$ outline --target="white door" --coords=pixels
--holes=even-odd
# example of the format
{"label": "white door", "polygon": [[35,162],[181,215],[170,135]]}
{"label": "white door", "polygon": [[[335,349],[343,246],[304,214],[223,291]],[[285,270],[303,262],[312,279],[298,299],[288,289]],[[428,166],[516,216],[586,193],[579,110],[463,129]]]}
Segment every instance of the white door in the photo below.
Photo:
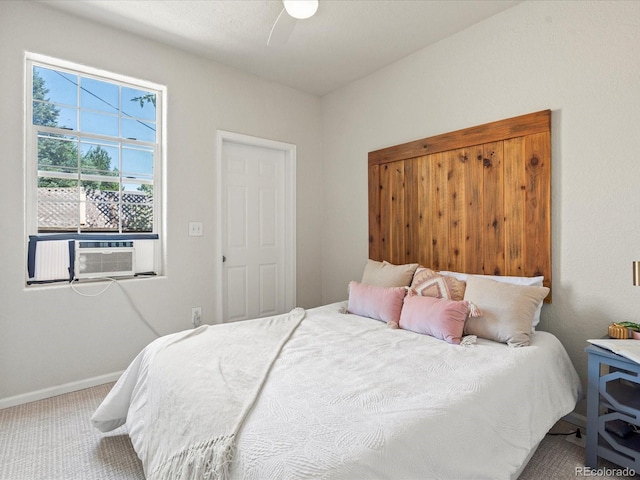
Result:
{"label": "white door", "polygon": [[295,216],[295,198],[292,194],[292,148],[295,155],[295,146],[251,137],[219,132],[220,158],[219,172],[220,186],[219,236],[221,249],[220,302],[219,314],[224,322],[236,321],[279,314],[291,310],[295,305],[295,248]]}

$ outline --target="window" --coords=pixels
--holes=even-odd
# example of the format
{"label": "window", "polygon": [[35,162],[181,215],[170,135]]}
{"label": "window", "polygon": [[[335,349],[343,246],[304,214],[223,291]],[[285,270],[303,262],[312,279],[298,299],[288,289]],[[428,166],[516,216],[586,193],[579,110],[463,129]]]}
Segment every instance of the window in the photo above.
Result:
{"label": "window", "polygon": [[76,234],[99,234],[103,237],[130,235],[140,235],[159,234],[161,218],[162,166],[161,139],[163,87],[45,57],[29,54],[27,58],[28,85],[27,90],[27,229],[29,235]]}

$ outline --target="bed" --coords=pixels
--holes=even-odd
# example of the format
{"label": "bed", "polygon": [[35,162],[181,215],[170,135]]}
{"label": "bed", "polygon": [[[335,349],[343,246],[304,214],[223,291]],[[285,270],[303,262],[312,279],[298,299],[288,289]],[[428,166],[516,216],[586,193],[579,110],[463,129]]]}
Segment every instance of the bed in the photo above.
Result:
{"label": "bed", "polygon": [[[369,153],[370,255],[362,277],[349,284],[348,300],[306,310],[299,308],[278,316],[203,327],[160,337],[140,352],[93,415],[92,423],[103,432],[125,425],[148,479],[305,479],[509,479],[517,477],[550,427],[573,409],[581,393],[578,376],[563,346],[555,336],[536,329],[543,301],[550,301],[549,150],[548,133],[521,126],[549,122],[549,111],[450,134],[429,139]],[[451,141],[452,136],[479,146],[485,138],[491,144],[472,185],[456,178],[469,167],[463,155],[475,147]],[[451,196],[471,205],[472,215],[439,211],[442,199]],[[482,234],[472,234],[473,218],[478,213],[491,224]],[[446,165],[440,185],[424,172]],[[437,145],[457,153],[425,152]],[[436,208],[435,220],[425,225],[426,213]],[[509,186],[514,174],[519,179],[516,187]],[[425,208],[415,206],[418,199],[427,202]],[[452,252],[446,261],[443,243]],[[457,158],[464,170],[453,168]],[[512,166],[511,157],[524,165]],[[413,175],[415,164],[422,173]]]}
{"label": "bed", "polygon": [[[453,345],[430,336],[388,327],[382,322],[361,316],[340,313],[343,302],[304,311],[304,316],[270,368],[261,370],[267,379],[255,395],[244,400],[250,409],[236,431],[237,440],[228,470],[217,475],[235,479],[301,478],[362,479],[504,479],[515,478],[550,426],[574,408],[580,389],[575,371],[561,343],[553,335],[538,331],[527,348],[510,348],[506,344],[480,339],[472,346]],[[172,457],[217,435],[213,429],[192,434],[212,416],[224,414],[225,399],[207,387],[194,397],[188,383],[202,384],[208,375],[217,371],[221,354],[202,347],[194,339],[207,333],[227,334],[220,326],[205,326],[185,339],[183,332],[160,338],[145,349],[118,382],[91,419],[96,427],[107,431],[125,423],[148,478],[207,478],[207,468],[194,457],[172,470],[162,470]],[[255,350],[254,323],[271,320],[260,319],[231,325],[234,338],[250,340],[241,343],[240,356],[232,355],[224,375],[230,382],[243,377]],[[161,369],[153,365],[159,351],[169,352],[167,345],[179,341],[190,350],[190,367],[180,352],[160,361]],[[167,377],[167,362],[185,368],[171,369],[175,377]],[[191,445],[184,438],[195,438]]]}

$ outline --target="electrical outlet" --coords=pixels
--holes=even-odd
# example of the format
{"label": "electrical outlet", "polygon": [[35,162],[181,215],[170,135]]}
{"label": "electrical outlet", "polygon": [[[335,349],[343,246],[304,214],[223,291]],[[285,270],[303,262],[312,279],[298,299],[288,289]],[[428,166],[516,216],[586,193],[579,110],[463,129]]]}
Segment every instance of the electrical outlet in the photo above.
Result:
{"label": "electrical outlet", "polygon": [[199,327],[201,323],[202,309],[199,305],[198,307],[192,307],[192,322],[194,326],[195,327]]}
{"label": "electrical outlet", "polygon": [[581,436],[579,439],[575,434],[569,435],[566,437],[566,441],[567,441],[580,447],[585,448],[586,444],[586,432],[582,431]]}

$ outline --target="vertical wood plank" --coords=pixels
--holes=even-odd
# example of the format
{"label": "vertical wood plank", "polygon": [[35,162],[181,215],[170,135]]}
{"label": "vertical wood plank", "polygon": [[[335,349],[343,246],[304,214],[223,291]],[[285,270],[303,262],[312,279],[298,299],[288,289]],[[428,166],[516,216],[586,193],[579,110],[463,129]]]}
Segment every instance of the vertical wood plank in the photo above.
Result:
{"label": "vertical wood plank", "polygon": [[502,161],[503,151],[503,142],[496,142],[483,145],[483,164],[484,168],[483,183],[484,213],[484,266],[483,270],[485,274],[494,275],[504,275],[504,214],[503,169]]}
{"label": "vertical wood plank", "polygon": [[406,247],[405,235],[406,231],[405,227],[406,223],[405,218],[405,161],[394,162],[395,166],[392,174],[394,175],[393,179],[392,214],[392,249],[393,253],[391,262],[397,264],[404,264]]}
{"label": "vertical wood plank", "polygon": [[420,214],[419,190],[420,188],[420,166],[417,158],[413,160],[405,162],[404,167],[404,206],[405,210],[404,219],[404,256],[403,263],[416,263],[419,254],[420,242],[419,234]]}
{"label": "vertical wood plank", "polygon": [[468,153],[466,149],[459,149],[443,153],[447,163],[447,190],[449,221],[449,248],[446,267],[448,270],[459,271],[463,271],[466,258],[465,252],[466,222],[466,213],[464,208],[467,179],[465,175],[465,166],[469,161]]}
{"label": "vertical wood plank", "polygon": [[544,274],[546,286],[551,286],[551,182],[550,133],[539,133],[525,137],[524,148],[526,163],[526,177],[525,236],[526,240],[525,260],[526,270],[535,276]]}
{"label": "vertical wood plank", "polygon": [[449,245],[449,211],[447,203],[448,199],[447,186],[448,169],[446,160],[441,152],[432,156],[430,185],[431,201],[433,206],[432,215],[432,240],[431,251],[432,263],[431,268],[435,270],[444,270],[447,264]]}
{"label": "vertical wood plank", "polygon": [[380,212],[380,189],[382,188],[379,175],[380,165],[369,165],[368,170],[368,196],[369,200],[368,209],[369,235],[369,258],[380,261],[382,260],[381,241]]}
{"label": "vertical wood plank", "polygon": [[390,223],[391,213],[391,195],[392,187],[390,171],[391,169],[391,164],[385,164],[380,167],[379,175],[380,179],[379,200],[380,203],[379,208],[380,242],[380,252],[381,254],[380,261],[389,259],[391,252],[390,240],[391,236],[391,227]]}
{"label": "vertical wood plank", "polygon": [[484,154],[482,146],[475,146],[467,149],[467,154],[469,161],[464,164],[465,190],[464,202],[465,216],[465,261],[464,268],[460,271],[479,274],[483,273],[484,258],[483,215],[483,200],[482,196],[483,188],[483,173],[484,167],[483,162]]}
{"label": "vertical wood plank", "polygon": [[381,185],[380,194],[381,206],[380,210],[381,240],[381,248],[383,259],[395,264],[404,263],[405,252],[404,204],[404,161],[398,161],[384,165],[380,171]]}
{"label": "vertical wood plank", "polygon": [[504,200],[505,206],[505,275],[518,276],[525,276],[524,261],[525,239],[523,234],[525,230],[525,215],[524,211],[526,198],[525,158],[524,151],[524,136],[504,141],[504,170],[505,196]]}
{"label": "vertical wood plank", "polygon": [[418,204],[418,221],[417,238],[412,237],[412,241],[417,243],[416,249],[418,254],[415,261],[421,265],[429,267],[433,264],[431,241],[433,237],[432,227],[433,211],[434,211],[433,200],[431,193],[432,156],[423,156],[418,159],[419,173]]}

